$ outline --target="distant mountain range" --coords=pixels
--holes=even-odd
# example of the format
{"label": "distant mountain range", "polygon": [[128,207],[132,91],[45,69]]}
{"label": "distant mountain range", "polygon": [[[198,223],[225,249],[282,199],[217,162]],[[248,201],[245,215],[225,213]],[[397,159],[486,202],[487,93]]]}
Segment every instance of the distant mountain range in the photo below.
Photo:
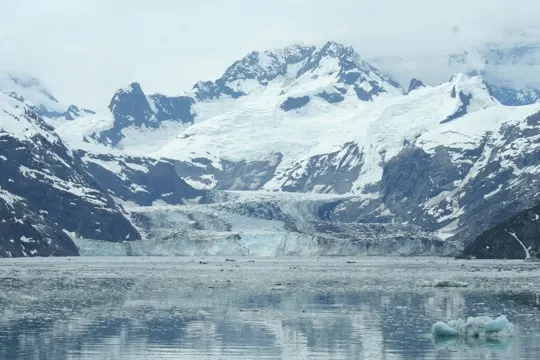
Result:
{"label": "distant mountain range", "polygon": [[489,43],[477,48],[457,53],[442,55],[412,55],[406,58],[402,57],[376,57],[369,59],[373,64],[402,82],[406,82],[411,76],[427,76],[423,80],[427,83],[435,83],[443,76],[449,76],[456,73],[465,73],[471,75],[480,75],[489,83],[495,97],[504,105],[515,106],[532,104],[540,101],[540,78],[534,75],[540,71],[540,44],[532,40],[527,41],[500,43]]}
{"label": "distant mountain range", "polygon": [[[415,77],[404,86],[364,59],[351,47],[330,41],[321,47],[294,45],[274,51],[253,52],[232,64],[218,80],[197,82],[191,90],[179,96],[145,93],[141,85],[135,82],[117,91],[106,109],[94,111],[63,105],[35,79],[9,76],[0,83],[0,159],[0,212],[4,220],[0,248],[1,256],[77,255],[79,241],[126,243],[130,253],[191,253],[308,254],[451,255],[471,247],[482,233],[537,205],[540,193],[540,123],[540,92],[533,87],[513,88],[492,81],[492,66],[522,65],[526,58],[533,69],[537,64],[532,49],[513,50],[513,56],[490,49],[481,56],[482,66],[468,53],[448,57],[449,66],[465,65],[466,69],[441,85],[430,86]],[[482,244],[498,250],[483,252],[484,257],[519,257],[519,243],[483,237]]]}

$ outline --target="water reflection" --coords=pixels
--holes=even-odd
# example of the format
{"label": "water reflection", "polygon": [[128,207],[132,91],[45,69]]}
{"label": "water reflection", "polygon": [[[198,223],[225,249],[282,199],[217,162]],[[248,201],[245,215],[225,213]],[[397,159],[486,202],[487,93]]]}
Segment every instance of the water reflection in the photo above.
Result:
{"label": "water reflection", "polygon": [[452,337],[454,338],[438,338],[434,339],[434,345],[439,351],[444,350],[455,350],[468,352],[487,353],[495,352],[496,353],[506,353],[512,340],[511,338],[498,340],[492,339],[482,339],[474,337],[468,338]]}
{"label": "water reflection", "polygon": [[[540,340],[535,312],[536,293],[492,294],[460,289],[427,289],[423,291],[338,291],[328,292],[323,290],[301,291],[285,285],[277,285],[267,289],[211,289],[195,292],[174,282],[155,279],[90,278],[76,279],[58,278],[45,282],[29,279],[16,281],[2,280],[4,294],[1,299],[0,342],[0,359],[80,360],[85,359],[254,359],[408,359],[482,359],[489,353],[490,359],[540,359]],[[466,341],[459,339],[434,342],[428,334],[434,321],[474,315],[497,315],[505,313],[518,325],[517,336],[509,343]]]}

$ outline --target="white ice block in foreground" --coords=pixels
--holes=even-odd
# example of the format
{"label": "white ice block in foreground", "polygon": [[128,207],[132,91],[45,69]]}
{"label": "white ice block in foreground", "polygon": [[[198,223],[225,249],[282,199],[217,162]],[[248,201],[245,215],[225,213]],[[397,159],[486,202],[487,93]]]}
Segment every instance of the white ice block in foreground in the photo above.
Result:
{"label": "white ice block in foreground", "polygon": [[514,333],[514,325],[508,320],[506,316],[503,315],[495,319],[486,316],[474,317],[470,317],[465,321],[462,319],[454,320],[447,322],[438,322],[433,325],[432,330],[432,334],[434,338],[449,337],[469,337],[489,339],[501,339],[512,336]]}

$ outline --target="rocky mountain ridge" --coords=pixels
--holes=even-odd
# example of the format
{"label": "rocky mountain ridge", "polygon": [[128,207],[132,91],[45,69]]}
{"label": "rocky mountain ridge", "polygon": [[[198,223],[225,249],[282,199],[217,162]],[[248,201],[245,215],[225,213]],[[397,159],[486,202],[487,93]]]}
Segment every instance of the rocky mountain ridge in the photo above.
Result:
{"label": "rocky mountain ridge", "polygon": [[[330,42],[321,47],[294,45],[277,51],[253,52],[231,65],[218,80],[197,83],[191,91],[175,98],[159,94],[146,95],[137,82],[115,92],[107,111],[70,118],[40,116],[36,109],[10,93],[10,106],[20,109],[26,121],[42,124],[42,132],[55,139],[54,151],[33,139],[31,153],[44,153],[39,169],[30,165],[17,184],[37,180],[22,190],[8,183],[24,162],[13,150],[3,156],[13,160],[5,186],[5,209],[21,198],[16,210],[34,216],[51,204],[28,196],[35,189],[45,192],[37,186],[63,189],[57,201],[75,202],[74,214],[82,214],[85,202],[100,201],[99,206],[118,218],[119,229],[107,228],[103,219],[94,221],[95,211],[86,219],[43,212],[44,233],[59,235],[57,241],[74,250],[72,241],[61,234],[70,233],[89,240],[130,241],[132,252],[149,241],[178,250],[176,243],[212,252],[203,242],[220,238],[219,252],[238,248],[240,242],[245,250],[280,244],[302,254],[297,246],[316,246],[323,255],[334,240],[340,242],[339,250],[370,254],[455,254],[486,230],[535,205],[540,192],[536,179],[540,170],[540,105],[506,106],[497,100],[502,96],[480,76],[458,74],[439,86],[428,86],[413,78],[407,91],[363,59],[350,47]],[[46,164],[54,164],[58,157],[63,158],[65,170],[77,169],[78,178],[73,179]],[[385,245],[354,243],[355,239],[368,239],[378,233],[385,237]],[[272,193],[283,194],[291,200],[274,202],[257,200]],[[232,192],[246,193],[239,205],[227,200]],[[65,189],[89,188],[73,198]],[[2,118],[2,129],[13,123],[12,115]],[[27,137],[31,127],[23,127],[16,140]],[[307,205],[322,196],[330,196],[315,206]],[[2,254],[24,255],[11,247]],[[51,251],[42,250],[37,255],[51,255]],[[13,142],[10,149],[21,147]],[[66,209],[66,204],[54,208]]]}

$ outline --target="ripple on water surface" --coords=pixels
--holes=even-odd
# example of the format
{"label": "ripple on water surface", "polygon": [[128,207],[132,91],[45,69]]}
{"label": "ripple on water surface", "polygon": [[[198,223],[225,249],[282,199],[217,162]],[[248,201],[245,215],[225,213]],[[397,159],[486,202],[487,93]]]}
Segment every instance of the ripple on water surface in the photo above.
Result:
{"label": "ripple on water surface", "polygon": [[[3,261],[0,265],[0,359],[52,359],[56,360],[131,359],[482,359],[540,359],[540,323],[538,319],[540,274],[536,265],[513,261],[497,262],[450,261],[445,259],[357,259],[335,258],[307,259],[242,259],[203,258],[194,260],[183,258],[105,258],[101,259],[21,259]],[[482,315],[495,317],[504,314],[517,326],[513,338],[497,341],[461,338],[431,339],[431,327],[435,322]],[[440,282],[459,286],[439,287]]]}

